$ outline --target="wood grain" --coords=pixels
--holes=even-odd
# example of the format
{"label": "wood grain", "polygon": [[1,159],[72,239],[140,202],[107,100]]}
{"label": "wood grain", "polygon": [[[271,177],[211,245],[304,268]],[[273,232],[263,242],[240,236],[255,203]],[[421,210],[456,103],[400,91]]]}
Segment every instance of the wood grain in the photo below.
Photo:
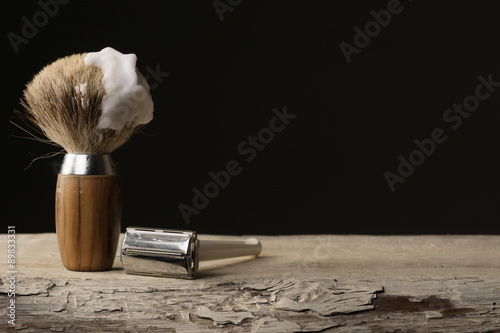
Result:
{"label": "wood grain", "polygon": [[[292,332],[500,332],[500,236],[338,236],[334,235],[300,236],[256,236],[262,241],[263,251],[260,259],[240,258],[200,263],[199,278],[190,280],[128,275],[123,272],[118,253],[112,270],[100,272],[82,272],[65,270],[60,261],[55,234],[17,234],[16,327],[7,326],[6,308],[10,298],[5,295],[9,289],[8,276],[0,274],[0,331],[39,332],[178,332],[258,332],[286,333]],[[243,237],[200,235],[200,239],[241,240]],[[0,251],[0,271],[8,272],[6,251]],[[0,249],[7,249],[7,235],[0,233]]]}
{"label": "wood grain", "polygon": [[98,271],[107,270],[112,267],[119,239],[121,216],[121,193],[119,176],[67,175],[59,174],[56,191],[56,230],[60,254],[63,264],[67,269],[81,271]]}

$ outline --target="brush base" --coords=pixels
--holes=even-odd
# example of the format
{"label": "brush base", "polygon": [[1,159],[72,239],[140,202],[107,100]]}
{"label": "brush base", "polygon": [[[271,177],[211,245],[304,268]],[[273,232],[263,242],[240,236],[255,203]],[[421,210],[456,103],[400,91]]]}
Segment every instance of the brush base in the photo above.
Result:
{"label": "brush base", "polygon": [[56,231],[59,249],[63,265],[69,270],[82,271],[98,271],[109,270],[113,265],[119,240],[121,217],[121,188],[119,175],[68,175],[58,174],[56,197]]}

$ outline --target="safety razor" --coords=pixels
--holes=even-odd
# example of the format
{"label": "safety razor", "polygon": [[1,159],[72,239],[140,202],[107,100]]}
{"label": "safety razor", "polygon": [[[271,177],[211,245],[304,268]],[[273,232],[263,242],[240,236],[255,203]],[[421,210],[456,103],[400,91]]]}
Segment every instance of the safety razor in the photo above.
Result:
{"label": "safety razor", "polygon": [[138,227],[128,227],[122,243],[121,258],[125,272],[131,274],[193,279],[197,274],[199,261],[206,261],[245,256],[258,256],[262,248],[260,241],[255,238],[250,238],[243,241],[225,241],[199,240],[195,231],[163,229]]}

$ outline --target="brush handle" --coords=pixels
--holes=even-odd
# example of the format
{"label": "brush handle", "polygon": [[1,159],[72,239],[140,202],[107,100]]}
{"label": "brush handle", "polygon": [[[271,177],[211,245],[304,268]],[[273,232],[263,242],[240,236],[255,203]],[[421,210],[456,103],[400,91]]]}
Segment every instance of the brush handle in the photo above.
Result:
{"label": "brush handle", "polygon": [[112,267],[115,257],[119,239],[121,216],[121,190],[120,179],[118,175],[75,175],[59,174],[57,182],[55,215],[56,219],[56,231],[61,258],[64,266],[69,270],[84,271],[98,271],[107,270]]}

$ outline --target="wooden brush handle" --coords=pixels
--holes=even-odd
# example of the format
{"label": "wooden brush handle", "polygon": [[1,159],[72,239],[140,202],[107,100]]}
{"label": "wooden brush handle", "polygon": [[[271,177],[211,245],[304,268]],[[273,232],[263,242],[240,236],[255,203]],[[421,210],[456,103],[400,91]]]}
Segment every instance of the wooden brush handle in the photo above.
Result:
{"label": "wooden brush handle", "polygon": [[112,267],[115,257],[119,239],[121,216],[121,192],[120,179],[118,175],[67,175],[59,174],[57,182],[55,215],[56,219],[56,231],[61,258],[64,266],[69,270],[84,271],[98,271],[107,270]]}

